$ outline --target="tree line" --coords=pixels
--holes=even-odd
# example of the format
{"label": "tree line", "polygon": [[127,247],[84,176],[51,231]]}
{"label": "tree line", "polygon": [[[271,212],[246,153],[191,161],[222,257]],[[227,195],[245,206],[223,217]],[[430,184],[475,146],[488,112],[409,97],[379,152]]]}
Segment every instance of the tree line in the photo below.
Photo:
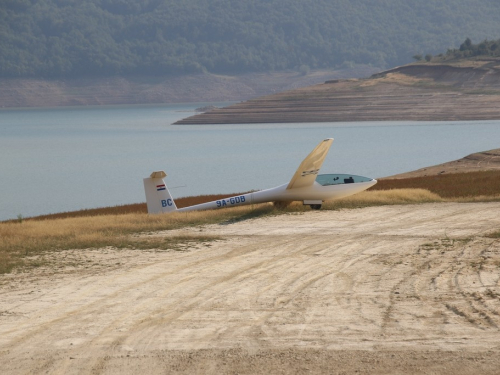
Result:
{"label": "tree line", "polygon": [[486,39],[479,43],[474,44],[470,38],[466,38],[466,40],[461,44],[459,48],[448,49],[445,54],[441,53],[436,56],[429,54],[424,55],[420,54],[413,55],[413,58],[418,61],[426,60],[427,62],[434,61],[447,61],[457,59],[467,58],[481,56],[485,56],[500,57],[500,39],[496,40],[488,40]]}
{"label": "tree line", "polygon": [[355,0],[142,0],[0,0],[0,77],[42,77],[53,78],[122,75],[160,75],[204,72],[233,73],[276,71],[291,69],[306,71],[310,69],[335,68],[357,64],[369,64],[379,67],[388,67],[409,62],[416,49],[435,53],[458,45],[466,34],[480,40],[500,35],[498,0],[454,0],[453,4],[436,0],[423,0],[416,2]]}

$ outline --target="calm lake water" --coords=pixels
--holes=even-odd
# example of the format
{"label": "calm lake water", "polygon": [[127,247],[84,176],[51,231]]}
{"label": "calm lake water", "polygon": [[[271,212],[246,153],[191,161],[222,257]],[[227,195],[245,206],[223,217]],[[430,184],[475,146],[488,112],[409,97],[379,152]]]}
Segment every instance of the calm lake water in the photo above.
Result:
{"label": "calm lake water", "polygon": [[165,170],[168,175],[166,181],[174,197],[215,193],[230,193],[271,187],[288,182],[304,157],[324,138],[334,136],[335,140],[321,172],[349,173],[372,177],[382,177],[460,158],[470,153],[500,147],[500,121],[446,122],[309,123],[299,124],[176,126],[170,124],[194,113],[194,109],[208,103],[195,103],[185,105],[13,110],[0,110],[0,220],[57,212],[141,202],[145,201],[142,179],[155,170]]}

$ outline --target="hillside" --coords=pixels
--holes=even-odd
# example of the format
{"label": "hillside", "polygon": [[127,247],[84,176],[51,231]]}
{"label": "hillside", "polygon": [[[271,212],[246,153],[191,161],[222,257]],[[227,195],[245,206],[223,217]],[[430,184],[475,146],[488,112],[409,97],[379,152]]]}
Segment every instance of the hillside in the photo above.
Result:
{"label": "hillside", "polygon": [[466,156],[460,159],[433,166],[430,166],[416,170],[387,177],[384,179],[402,179],[418,177],[435,176],[440,175],[461,173],[493,171],[500,171],[500,148],[491,150],[474,153]]}
{"label": "hillside", "polygon": [[296,88],[312,85],[331,79],[353,77],[366,77],[378,71],[377,69],[369,66],[358,66],[350,69],[311,71],[305,74],[293,71],[262,73],[249,73],[234,75],[219,75],[207,73],[191,74],[179,76],[165,76],[149,77],[141,76],[61,79],[11,78],[0,78],[0,108],[75,106],[84,105],[109,105],[208,102],[239,101]]}
{"label": "hillside", "polygon": [[176,124],[212,124],[312,122],[375,121],[439,121],[500,119],[500,57],[482,56],[480,57],[453,59],[438,58],[428,62],[419,62],[391,69],[374,75],[367,79],[332,80],[325,83],[255,99],[218,110],[181,120]]}
{"label": "hillside", "polygon": [[363,64],[386,67],[409,63],[414,54],[435,53],[457,45],[467,36],[477,41],[499,37],[498,2],[494,0],[456,0],[451,4],[437,0],[405,2],[390,0],[379,2],[368,0],[299,0],[273,1],[187,0],[182,1],[164,0],[3,0],[0,5],[0,77],[21,78],[71,78],[140,75],[153,76],[188,74],[206,72],[221,74],[279,71],[290,69],[303,72],[319,69],[328,69]]}

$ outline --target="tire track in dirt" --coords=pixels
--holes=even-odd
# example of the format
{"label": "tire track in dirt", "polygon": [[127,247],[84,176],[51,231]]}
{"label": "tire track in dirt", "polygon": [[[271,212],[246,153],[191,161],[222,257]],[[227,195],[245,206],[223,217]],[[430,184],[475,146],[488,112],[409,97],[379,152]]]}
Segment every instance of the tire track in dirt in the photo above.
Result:
{"label": "tire track in dirt", "polygon": [[[475,243],[471,245],[461,243],[464,241],[455,241],[454,245],[443,248],[441,244],[426,251],[433,256],[422,257],[419,263],[413,265],[414,272],[403,278],[390,293],[390,304],[386,313],[385,328],[389,322],[403,322],[406,314],[409,321],[422,318],[429,319],[425,314],[425,310],[434,310],[433,315],[442,320],[442,324],[449,324],[454,315],[461,319],[462,323],[469,324],[475,329],[498,331],[498,319],[496,311],[486,305],[483,296],[485,292],[470,291],[471,286],[475,289],[475,281],[463,280],[465,273],[470,273],[471,269],[464,265],[472,259],[482,259],[481,255],[484,251],[478,251],[482,248]],[[416,298],[415,314],[404,309],[404,298]],[[474,271],[473,277],[479,281],[479,274]],[[468,253],[469,248],[475,249],[473,253]],[[402,330],[401,324],[397,324],[397,329]],[[441,330],[443,336],[447,330]],[[495,270],[498,278],[499,271]],[[465,290],[463,285],[468,286]]]}
{"label": "tire track in dirt", "polygon": [[[153,330],[149,328],[171,323],[176,320],[180,319],[184,316],[190,314],[195,308],[199,310],[210,310],[203,305],[210,305],[213,300],[217,298],[222,294],[232,293],[232,288],[226,284],[235,283],[240,283],[252,278],[251,282],[255,282],[257,274],[254,270],[259,268],[261,273],[267,273],[272,269],[278,267],[272,264],[275,257],[269,258],[271,260],[262,261],[232,272],[218,279],[207,285],[203,285],[203,289],[213,290],[212,294],[205,294],[201,303],[198,299],[202,291],[199,290],[186,298],[189,301],[196,300],[187,305],[183,304],[178,305],[174,312],[166,316],[160,314],[164,313],[164,307],[159,311],[155,311],[151,313],[151,318],[137,323],[130,331],[134,331],[138,330],[144,332],[143,337],[134,337],[134,342],[142,342],[146,341],[145,347],[149,346],[148,342],[154,341],[155,337]],[[298,253],[308,250],[309,246],[304,249],[302,248],[297,251],[287,251],[286,258],[292,258],[296,257]],[[120,337],[113,342],[113,347],[119,347],[126,339],[126,337]],[[282,239],[281,248],[285,244],[290,245],[294,245],[295,241],[288,238],[286,240]],[[214,338],[205,336],[205,341]],[[103,364],[98,364],[97,368],[101,368]],[[280,263],[283,263],[284,259],[280,258]],[[155,315],[162,315],[156,318]],[[256,247],[254,243],[251,247]],[[225,335],[228,334],[226,329]],[[260,248],[260,244],[256,245]]]}
{"label": "tire track in dirt", "polygon": [[[228,283],[229,281],[233,281],[237,278],[246,279],[251,278],[255,279],[254,274],[249,274],[250,270],[257,268],[261,269],[264,273],[268,273],[270,269],[263,266],[274,261],[272,257],[270,261],[262,262],[258,263],[246,268],[236,271],[229,275],[223,278],[218,280],[212,284],[208,285],[208,289],[220,284]],[[168,319],[164,315],[159,322],[148,320],[140,322],[137,328],[143,330],[150,325],[167,324],[174,320],[178,319],[187,314],[195,308],[199,309],[203,307],[197,301],[187,306],[176,307],[176,313],[171,314]],[[327,240],[310,246],[303,247],[296,251],[289,252],[286,258],[295,258],[299,255],[306,253],[315,252],[319,249],[324,249],[324,244],[331,241]],[[115,349],[120,347],[125,339],[125,336],[122,336],[109,345],[113,348],[111,352]],[[103,369],[105,361],[102,358],[95,364],[93,373],[97,373]],[[289,281],[291,286],[310,272],[302,272],[299,276]],[[272,312],[264,315],[257,324],[262,324],[274,314]],[[217,293],[211,297],[205,296],[203,304],[210,303],[211,300],[217,297]],[[153,340],[155,336],[147,328],[145,331],[149,341]],[[285,263],[283,258],[280,258],[281,268],[287,268],[289,262]],[[199,293],[195,295],[187,296],[189,301],[198,298]],[[112,331],[118,324],[115,322],[108,328],[108,332]],[[320,277],[314,276],[310,283],[316,281]],[[309,285],[305,285],[300,288],[303,290]],[[284,242],[290,243],[292,241],[288,240]],[[300,293],[296,289],[295,294]],[[106,334],[106,332],[102,332],[101,335]],[[151,312],[153,316],[156,312]],[[314,263],[311,268],[315,267]],[[130,330],[133,331],[136,327]]]}
{"label": "tire track in dirt", "polygon": [[[462,266],[457,270],[453,279],[454,282],[453,286],[460,295],[458,298],[461,303],[449,306],[449,309],[480,329],[493,329],[498,330],[498,325],[500,324],[499,315],[496,309],[490,309],[484,302],[483,295],[486,287],[481,280],[480,273],[485,261],[484,254],[496,244],[492,242],[483,250],[476,254],[477,252],[465,245],[463,254],[465,259]],[[470,291],[470,287],[466,288],[462,285],[470,285],[470,282],[466,282],[465,278],[476,279],[480,285],[473,289],[483,289],[481,290]],[[500,273],[497,269],[497,281]],[[476,284],[476,280],[471,283]]]}
{"label": "tire track in dirt", "polygon": [[[72,317],[76,314],[82,314],[85,309],[92,311],[92,307],[101,305],[103,299],[112,299],[119,295],[124,293],[128,290],[145,285],[154,285],[154,281],[158,280],[166,275],[175,273],[195,267],[208,261],[216,261],[224,259],[229,260],[241,254],[236,250],[232,250],[226,254],[214,256],[213,258],[195,261],[166,272],[155,273],[151,276],[146,275],[145,279],[139,281],[121,288],[119,288],[108,294],[91,302],[84,307],[80,306],[76,310],[71,310],[65,313],[67,318]],[[127,273],[124,274],[120,273],[114,276],[102,280],[94,286],[89,283],[91,286],[82,291],[78,290],[78,298],[73,302],[77,303],[100,290],[110,286],[121,285],[120,279],[126,279],[129,277]],[[59,311],[65,303],[64,301],[44,310],[44,314],[50,316]],[[65,319],[65,315],[48,322],[38,328],[43,331],[45,325],[49,326],[54,323],[60,323],[61,319]],[[139,271],[156,267],[149,265],[143,265],[145,266],[135,267],[133,271],[136,275],[138,270]],[[4,334],[7,334],[26,329],[22,326],[18,326],[11,331],[5,331]],[[183,281],[187,282],[196,276],[189,276]],[[148,293],[153,294],[157,292],[156,289]],[[189,256],[184,257],[189,260]],[[37,335],[37,332],[32,333]],[[19,305],[14,307],[19,307]]]}
{"label": "tire track in dirt", "polygon": [[[10,343],[10,347],[20,346],[25,341],[33,338],[37,335],[41,337],[40,341],[46,341],[52,336],[56,337],[60,335],[61,330],[57,328],[64,325],[65,321],[69,320],[79,322],[80,324],[90,319],[94,316],[99,314],[102,310],[113,308],[113,303],[107,303],[105,299],[113,300],[116,296],[143,285],[154,285],[154,282],[161,278],[163,274],[159,274],[148,278],[139,282],[121,288],[92,302],[86,306],[81,306],[50,321],[42,324],[33,331],[23,335],[16,340]],[[228,261],[241,254],[236,250],[232,250],[227,253],[203,260],[200,260],[184,266],[175,268],[177,272],[198,266],[208,260],[215,262],[224,259]],[[109,323],[106,327],[100,334],[97,339],[108,332],[112,331],[117,326]],[[116,278],[112,277],[104,284],[111,285],[116,282]],[[196,276],[189,276],[185,279],[180,282],[188,282]],[[99,287],[95,287],[85,294],[88,294],[94,291]],[[49,310],[49,314],[54,310],[58,310],[57,306]],[[152,294],[157,293],[157,288],[149,293]],[[128,312],[126,316],[134,315]],[[171,271],[165,273],[170,275]],[[48,331],[52,332],[49,334],[45,333]],[[94,340],[89,343],[92,345]]]}
{"label": "tire track in dirt", "polygon": [[[156,322],[156,324],[166,324],[187,314],[196,307],[200,307],[200,295],[205,291],[213,287],[221,282],[225,283],[237,277],[241,273],[241,269],[223,278],[210,284],[202,283],[192,294],[185,296],[186,303],[175,301],[170,305],[164,305],[160,310],[151,310],[145,304],[154,304],[155,299],[161,299],[183,287],[187,283],[192,282],[197,276],[189,276],[179,279],[176,284],[170,286],[161,292],[155,291],[155,296],[148,298],[146,302],[138,304],[130,311],[117,317],[102,331],[96,339],[90,341],[88,345],[93,346],[104,337],[111,336],[113,332],[123,326],[128,326],[127,331],[128,335],[120,335],[108,344],[111,348],[110,352],[112,353],[123,344],[127,337],[135,330],[140,329],[145,330],[147,339],[150,341],[155,337],[149,333],[148,326]],[[244,253],[250,253],[261,248],[260,244],[250,246],[236,251],[234,250],[224,255],[216,257],[209,258],[204,261],[200,261],[185,267],[179,267],[174,271],[187,271],[197,273],[196,267],[202,265],[205,269],[211,264],[221,262],[231,262],[235,256],[240,256]],[[265,262],[260,262],[247,267],[243,271],[247,272],[253,269],[263,266]],[[98,373],[104,366],[101,359],[94,367],[94,373]],[[145,282],[141,282],[141,285],[152,282],[158,282],[162,275],[157,275],[153,278],[149,279]],[[283,238],[281,246],[294,242],[287,238]],[[210,298],[204,294],[204,301],[209,302]],[[135,284],[128,287],[129,290],[139,285]],[[173,311],[166,315],[165,317],[165,310]],[[141,310],[141,318],[136,318]],[[91,352],[85,355],[91,355],[95,353]],[[147,310],[147,314],[142,311]],[[86,358],[84,362],[89,362]],[[91,313],[96,314],[98,311]],[[100,347],[97,352],[101,351]],[[144,318],[145,314],[148,318]]]}

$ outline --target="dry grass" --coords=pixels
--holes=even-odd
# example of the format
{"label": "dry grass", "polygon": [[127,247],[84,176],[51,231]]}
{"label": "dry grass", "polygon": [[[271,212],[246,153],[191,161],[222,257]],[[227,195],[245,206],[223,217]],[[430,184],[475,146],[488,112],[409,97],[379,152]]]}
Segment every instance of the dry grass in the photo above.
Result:
{"label": "dry grass", "polygon": [[[395,190],[377,191],[364,191],[355,195],[340,199],[325,202],[322,206],[322,210],[328,210],[351,209],[375,206],[410,204],[416,204],[438,202],[443,202],[444,200],[436,194],[424,189],[393,189]],[[286,207],[274,208],[273,212],[277,214],[280,213],[305,212],[310,210],[309,206],[305,206],[300,202],[294,202]]]}
{"label": "dry grass", "polygon": [[364,87],[373,86],[380,83],[392,83],[409,86],[417,84],[421,84],[423,82],[431,84],[435,82],[430,78],[419,78],[401,73],[397,72],[392,73],[388,73],[380,77],[373,79],[363,80],[359,87]]}
{"label": "dry grass", "polygon": [[[135,203],[137,204],[132,204],[109,207],[96,208],[92,209],[87,209],[76,211],[58,213],[38,216],[31,218],[27,218],[27,220],[38,220],[55,219],[75,217],[95,216],[100,215],[118,215],[134,213],[147,213],[147,208],[146,203]],[[203,195],[187,197],[176,198],[175,202],[178,208],[180,208],[207,202],[221,199],[238,195],[247,194],[246,193],[223,194]]]}
{"label": "dry grass", "polygon": [[30,218],[24,218],[24,220],[36,220],[59,219],[77,217],[88,217],[104,215],[119,215],[128,214],[143,213],[147,213],[147,208],[146,203],[138,203],[134,204],[130,204],[117,206],[97,208],[91,209],[86,209],[75,211],[65,212],[43,215],[38,216]]}
{"label": "dry grass", "polygon": [[[425,189],[437,194],[443,198],[450,198],[455,200],[472,202],[473,201],[493,201],[500,200],[500,171],[486,171],[482,172],[475,172],[461,173],[401,179],[391,179],[379,180],[377,184],[369,190],[379,190],[410,189]],[[133,213],[147,213],[146,203],[138,203],[127,205],[90,209],[39,216],[24,220],[40,220],[77,217],[93,217],[99,215],[119,215]],[[176,205],[180,208],[237,195],[246,194],[244,193],[204,195],[189,197],[175,198]],[[361,196],[356,195],[356,200]],[[329,204],[324,207],[330,207]]]}
{"label": "dry grass", "polygon": [[153,237],[147,239],[137,234],[219,222],[228,222],[266,214],[273,210],[271,205],[262,205],[256,208],[248,207],[241,207],[230,210],[178,213],[174,213],[167,215],[149,215],[142,213],[115,215],[106,215],[40,220],[28,220],[21,222],[6,222],[0,223],[0,273],[10,272],[14,267],[30,266],[23,257],[41,255],[46,252],[73,249],[99,248],[109,246],[117,248],[148,249],[168,249],[175,248],[179,243],[191,241],[205,241],[217,239],[212,236],[167,237],[169,238]]}
{"label": "dry grass", "polygon": [[[72,249],[83,249],[109,247],[135,249],[176,249],[180,244],[188,242],[203,242],[219,239],[212,236],[186,236],[180,237],[138,236],[157,231],[177,229],[190,226],[218,223],[223,224],[269,215],[309,211],[310,207],[296,203],[284,208],[276,208],[271,204],[237,207],[229,209],[210,211],[198,211],[183,213],[174,213],[166,215],[148,215],[143,212],[116,214],[104,214],[112,211],[116,208],[102,209],[99,215],[87,216],[90,210],[80,211],[70,214],[76,216],[83,213],[82,217],[51,218],[4,222],[0,222],[0,273],[10,272],[13,268],[35,265],[36,261],[26,260],[49,252]],[[402,204],[411,204],[444,201],[438,194],[422,189],[395,189],[383,191],[366,191],[353,196],[325,203],[322,208],[331,210],[372,206]],[[198,201],[211,200],[214,196],[195,197]],[[483,197],[482,200],[487,200],[491,197]]]}
{"label": "dry grass", "polygon": [[[26,260],[49,252],[72,249],[83,249],[107,247],[141,249],[175,249],[179,244],[192,241],[207,241],[217,239],[211,236],[157,237],[146,237],[137,235],[163,230],[170,230],[190,226],[217,223],[224,224],[266,215],[309,211],[310,207],[297,203],[282,209],[275,208],[270,204],[238,207],[230,209],[211,211],[200,211],[162,215],[148,215],[144,213],[133,213],[87,216],[88,210],[84,211],[84,216],[38,220],[13,221],[0,223],[0,273],[10,272],[15,267],[32,266],[36,263]],[[324,205],[325,209],[353,208],[377,205],[432,202],[439,201],[439,197],[424,190],[411,189],[387,191],[364,192],[348,198],[330,202]]]}
{"label": "dry grass", "polygon": [[443,200],[440,196],[425,189],[393,189],[395,190],[377,191],[365,191],[352,196],[337,200],[328,202],[323,207],[327,209],[358,208],[372,206],[407,204],[412,204],[438,202],[442,202]]}
{"label": "dry grass", "polygon": [[500,200],[500,171],[495,170],[491,171],[486,171],[448,174],[400,179],[391,179],[379,180],[377,184],[369,190],[381,190],[396,189],[415,188],[426,189],[437,194],[443,198],[467,198],[488,197]]}

